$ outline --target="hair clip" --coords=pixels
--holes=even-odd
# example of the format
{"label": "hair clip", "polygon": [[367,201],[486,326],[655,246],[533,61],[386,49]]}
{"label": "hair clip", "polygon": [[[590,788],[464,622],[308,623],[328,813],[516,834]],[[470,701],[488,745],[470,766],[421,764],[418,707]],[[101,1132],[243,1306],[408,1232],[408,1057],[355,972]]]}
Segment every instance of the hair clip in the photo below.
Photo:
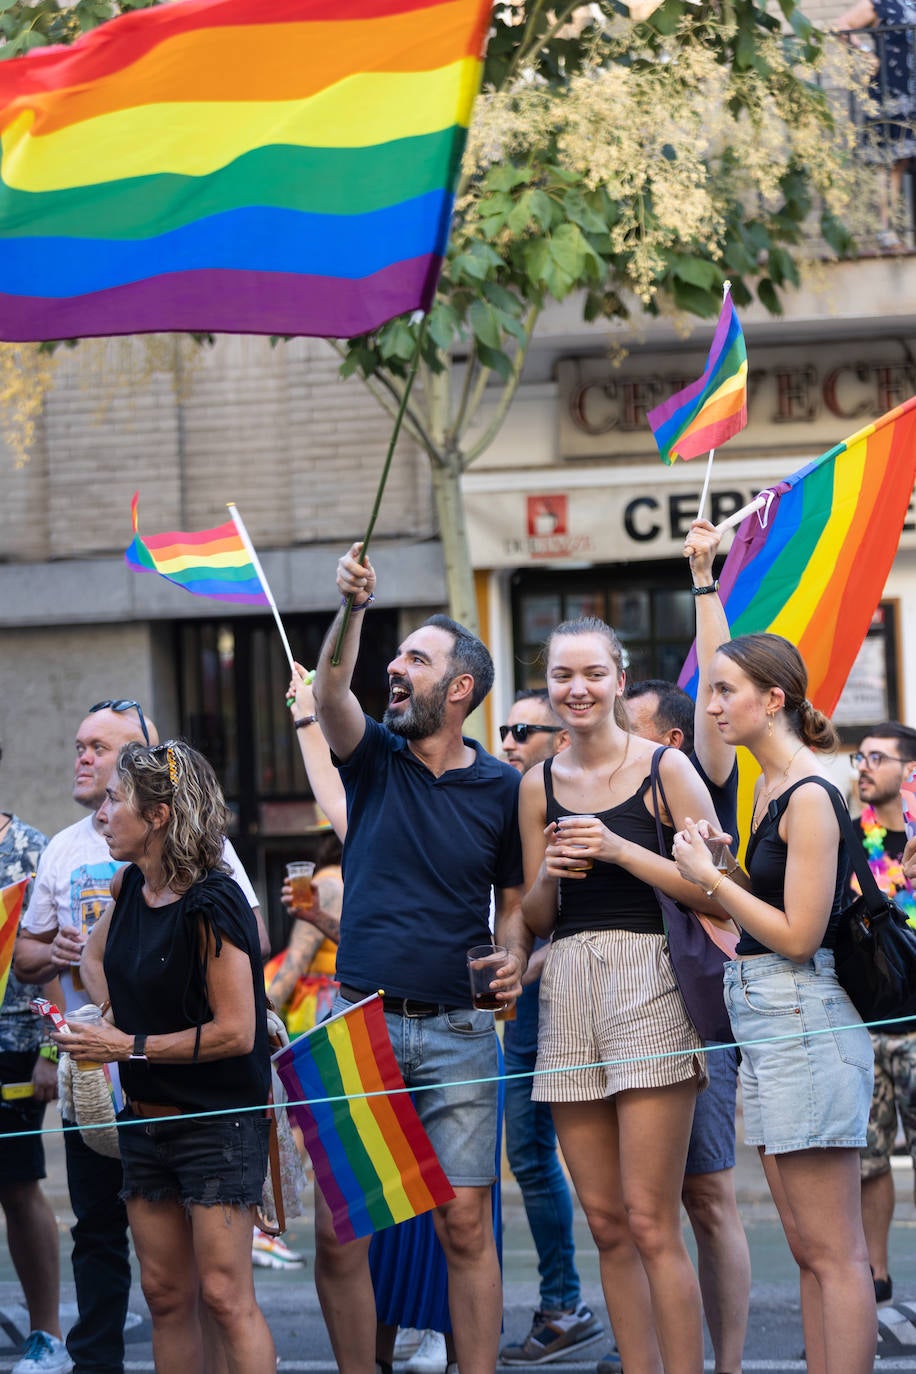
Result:
{"label": "hair clip", "polygon": [[173,788],[177,788],[179,779],[178,774],[177,758],[170,744],[167,748],[167,760],[170,782]]}

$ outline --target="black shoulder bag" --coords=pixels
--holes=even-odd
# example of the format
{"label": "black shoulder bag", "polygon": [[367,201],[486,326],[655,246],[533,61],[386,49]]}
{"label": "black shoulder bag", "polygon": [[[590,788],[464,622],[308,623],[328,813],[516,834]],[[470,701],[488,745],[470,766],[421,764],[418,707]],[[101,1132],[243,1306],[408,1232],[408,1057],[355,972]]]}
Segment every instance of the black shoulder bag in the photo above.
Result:
{"label": "black shoulder bag", "polygon": [[[728,956],[710,937],[696,912],[684,906],[655,886],[654,891],[661,909],[670,958],[680,992],[688,1015],[703,1042],[731,1043],[734,1039],[724,1002],[723,968]],[[654,752],[651,768],[652,796],[660,854],[665,855],[666,849],[660,816],[659,799],[670,814],[659,772],[659,764],[665,745]]]}
{"label": "black shoulder bag", "polygon": [[[891,1021],[916,1015],[916,932],[907,922],[906,915],[893,899],[880,890],[871,871],[862,843],[845,807],[834,789],[828,786],[828,791],[861,893],[840,915],[836,929],[834,954],[837,977],[865,1023]],[[893,1025],[883,1028],[893,1034]]]}

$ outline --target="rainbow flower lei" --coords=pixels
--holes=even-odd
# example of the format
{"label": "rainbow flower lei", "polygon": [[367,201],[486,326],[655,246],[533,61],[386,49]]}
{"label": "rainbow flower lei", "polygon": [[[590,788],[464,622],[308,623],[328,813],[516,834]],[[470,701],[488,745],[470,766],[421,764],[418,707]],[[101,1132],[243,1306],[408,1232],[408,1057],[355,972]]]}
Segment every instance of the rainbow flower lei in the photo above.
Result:
{"label": "rainbow flower lei", "polygon": [[[878,822],[874,808],[867,805],[863,807],[859,820],[863,834],[863,844],[871,871],[881,891],[893,898],[906,914],[908,924],[916,928],[916,895],[904,875],[899,858],[890,857],[885,851],[884,842],[887,832]],[[859,893],[858,883],[853,875],[851,886]]]}

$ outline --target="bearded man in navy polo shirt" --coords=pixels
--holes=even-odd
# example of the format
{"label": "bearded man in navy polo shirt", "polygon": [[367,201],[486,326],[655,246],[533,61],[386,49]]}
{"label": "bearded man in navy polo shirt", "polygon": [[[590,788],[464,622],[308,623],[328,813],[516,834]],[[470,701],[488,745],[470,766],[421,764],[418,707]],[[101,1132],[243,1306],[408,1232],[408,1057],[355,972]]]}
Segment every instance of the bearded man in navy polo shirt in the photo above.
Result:
{"label": "bearded man in navy polo shirt", "polygon": [[[492,1374],[497,1361],[502,1309],[501,1279],[492,1226],[490,1188],[493,1183],[497,1119],[497,1052],[492,1013],[471,1007],[465,954],[470,946],[489,943],[490,890],[495,888],[496,940],[510,950],[490,985],[500,1002],[512,1003],[521,991],[520,979],[530,944],[521,920],[522,864],[517,819],[518,772],[461,734],[464,719],[485,697],[493,682],[493,663],[482,641],[446,616],[434,616],[405,639],[388,667],[389,702],[382,725],[366,717],[350,688],[364,617],[374,597],[376,574],[356,543],[338,563],[337,586],[343,597],[355,596],[337,668],[330,664],[343,613],[337,616],[322,650],[314,686],[319,721],[339,767],[347,798],[348,828],[343,858],[344,892],[337,974],[341,986],[335,1012],[383,987],[387,1027],[407,1086],[426,1089],[415,1094],[417,1110],[456,1195],[433,1214],[448,1266],[450,1308],[460,1374]],[[335,1238],[327,1206],[316,1190],[316,1284],[340,1374],[373,1374],[376,1311],[367,1262],[369,1238],[342,1245]]]}

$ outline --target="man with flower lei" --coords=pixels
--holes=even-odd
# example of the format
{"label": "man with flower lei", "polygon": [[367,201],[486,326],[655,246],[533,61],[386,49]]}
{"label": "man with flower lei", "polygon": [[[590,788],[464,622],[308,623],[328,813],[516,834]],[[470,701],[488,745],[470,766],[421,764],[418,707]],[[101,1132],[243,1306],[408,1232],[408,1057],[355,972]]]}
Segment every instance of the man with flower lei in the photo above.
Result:
{"label": "man with flower lei", "polygon": [[[877,1302],[890,1302],[893,1284],[888,1269],[888,1242],[896,1195],[890,1165],[899,1112],[908,1151],[916,1167],[916,1019],[871,1033],[875,1054],[875,1084],[868,1128],[868,1143],[862,1154],[862,1199],[863,1219]],[[884,722],[875,726],[850,759],[857,772],[857,786],[862,809],[858,822],[870,868],[881,891],[894,898],[916,928],[916,888],[904,868],[906,840],[901,786],[916,764],[916,731],[898,722]]]}

